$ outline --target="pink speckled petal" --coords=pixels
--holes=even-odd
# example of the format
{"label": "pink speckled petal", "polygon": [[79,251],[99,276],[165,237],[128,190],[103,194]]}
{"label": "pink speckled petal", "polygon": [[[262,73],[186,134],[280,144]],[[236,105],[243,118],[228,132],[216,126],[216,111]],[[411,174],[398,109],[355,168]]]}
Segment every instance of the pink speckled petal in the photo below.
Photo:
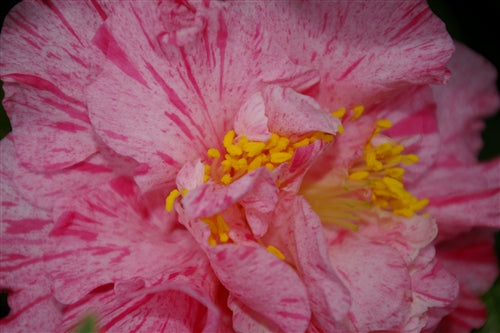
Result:
{"label": "pink speckled petal", "polygon": [[297,269],[304,281],[308,292],[312,313],[314,317],[313,321],[322,331],[329,332],[347,330],[344,321],[351,305],[351,298],[348,290],[341,281],[334,270],[328,256],[324,233],[320,219],[303,198],[296,198],[288,201],[286,205],[292,214],[284,217],[292,219],[295,242],[296,260]]}
{"label": "pink speckled petal", "polygon": [[397,251],[386,245],[373,242],[356,235],[350,236],[337,236],[339,239],[329,239],[329,245],[328,252],[333,266],[338,275],[351,294],[351,307],[349,313],[349,318],[356,331],[389,330],[402,324],[409,311],[411,300],[411,283],[407,266]]}
{"label": "pink speckled petal", "polygon": [[63,322],[60,330],[72,330],[83,318],[83,314],[89,314],[97,319],[97,327],[99,331],[122,332],[162,332],[166,333],[175,332],[215,332],[217,328],[217,323],[203,304],[196,299],[187,294],[177,290],[169,290],[159,291],[140,296],[124,298],[117,297],[113,291],[112,284],[107,284],[93,291],[78,303],[65,307]]}
{"label": "pink speckled petal", "polygon": [[417,87],[406,91],[390,101],[383,106],[377,115],[377,119],[387,119],[393,122],[393,127],[381,133],[401,144],[405,147],[404,154],[416,154],[419,158],[419,162],[405,167],[406,170],[404,179],[407,184],[418,180],[431,167],[435,164],[438,153],[441,148],[440,134],[436,117],[436,106],[433,98],[432,91],[429,87]]}
{"label": "pink speckled petal", "polygon": [[335,134],[340,121],[323,110],[319,104],[312,98],[306,95],[300,94],[290,88],[283,88],[275,85],[271,85],[264,90],[264,99],[266,106],[266,114],[269,119],[269,128],[272,132],[279,133],[283,135],[290,135],[295,134],[299,135],[317,131]]}
{"label": "pink speckled petal", "polygon": [[[94,42],[106,55],[106,61],[98,78],[88,89],[90,118],[98,133],[108,145],[121,154],[132,157],[142,164],[136,174],[136,180],[143,189],[171,182],[182,165],[189,161],[204,157],[208,148],[213,147],[220,148],[223,136],[232,126],[235,115],[248,98],[270,84],[278,84],[293,88],[308,87],[318,79],[310,69],[293,63],[266,37],[256,39],[249,27],[243,27],[236,16],[224,14],[227,4],[215,2],[210,4],[204,3],[174,5],[170,3],[160,4],[152,2],[133,2],[116,9],[97,33]],[[183,42],[177,41],[179,31],[194,25]],[[267,52],[253,52],[263,48]]]}
{"label": "pink speckled petal", "polygon": [[322,106],[333,108],[343,106],[349,107],[355,104],[363,104],[378,97],[384,93],[411,84],[443,83],[448,75],[445,65],[453,50],[453,45],[444,25],[431,11],[425,1],[407,2],[321,2],[314,5],[305,2],[287,1],[259,3],[259,7],[249,3],[241,5],[236,17],[251,27],[253,22],[259,22],[260,31],[272,31],[273,39],[295,63],[310,66],[318,70],[321,76],[319,87],[314,93]]}
{"label": "pink speckled petal", "polygon": [[234,330],[239,333],[254,332],[280,332],[279,327],[271,321],[262,315],[252,310],[246,306],[240,301],[236,298],[230,295],[228,301],[228,305],[231,310],[233,314],[232,318],[232,322]]}
{"label": "pink speckled petal", "polygon": [[424,328],[429,328],[434,327],[438,324],[442,317],[450,312],[459,293],[459,285],[457,280],[451,271],[447,270],[439,260],[435,256],[435,250],[433,245],[423,249],[412,265],[411,277],[412,281],[413,299],[413,305],[417,305],[418,311],[414,306],[410,315],[417,318],[424,319],[422,323]]}
{"label": "pink speckled petal", "polygon": [[131,180],[124,178],[118,178],[77,198],[70,198],[60,201],[56,207],[54,213],[57,223],[50,235],[50,248],[45,258],[49,272],[54,280],[54,293],[57,299],[65,303],[73,303],[93,289],[101,285],[138,277],[143,279],[146,288],[151,287],[157,278],[171,274],[178,275],[192,267],[189,275],[194,275],[193,279],[210,276],[211,272],[205,257],[189,236],[185,230],[173,230],[177,223],[172,214],[168,214],[163,210],[163,215],[155,213],[147,205],[145,200],[138,199],[138,190]]}
{"label": "pink speckled petal", "polygon": [[[276,195],[272,186],[267,186],[261,182],[267,183],[272,182],[272,177],[270,173],[267,169],[262,167],[246,175],[232,183],[226,186],[209,182],[204,184],[189,192],[181,201],[186,214],[191,219],[210,216],[220,212],[228,207],[250,195],[254,189],[257,191],[263,191],[272,198]],[[254,194],[248,198],[250,206],[254,208],[260,207],[263,208],[264,202],[256,199]]]}
{"label": "pink speckled petal", "polygon": [[472,231],[458,236],[452,239],[442,242],[437,245],[437,257],[442,261],[444,266],[457,277],[463,287],[477,297],[482,296],[490,287],[498,275],[498,268],[497,261],[494,250],[494,235],[491,231],[477,229]]}
{"label": "pink speckled petal", "polygon": [[100,151],[85,160],[70,167],[51,172],[35,172],[22,166],[18,158],[14,157],[11,161],[15,166],[14,171],[14,181],[19,191],[28,201],[37,206],[46,209],[52,209],[58,200],[58,198],[62,198],[76,196],[89,191],[101,184],[105,183],[119,175],[131,175],[134,167],[137,163],[131,159],[120,156],[109,149],[101,147]]}
{"label": "pink speckled petal", "polygon": [[90,40],[110,9],[106,6],[100,6],[98,1],[69,4],[64,1],[22,2],[10,12],[2,28],[0,60],[1,66],[0,77],[4,82],[5,98],[3,104],[9,116],[14,129],[13,136],[18,153],[23,163],[32,169],[43,170],[59,169],[80,162],[96,151],[96,149],[88,117],[83,90],[101,61],[100,51],[90,45]]}
{"label": "pink speckled petal", "polygon": [[285,332],[302,332],[307,328],[311,315],[305,286],[292,267],[261,247],[232,244],[220,245],[205,248],[210,261],[215,272],[222,283],[231,293],[238,300],[249,308],[268,319]]}
{"label": "pink speckled petal", "polygon": [[235,117],[234,124],[235,132],[239,135],[244,135],[249,139],[255,141],[261,141],[266,142],[271,135],[268,126],[268,119],[265,111],[266,107],[263,95],[259,92],[249,97],[238,111]]}
{"label": "pink speckled petal", "polygon": [[33,207],[16,193],[15,186],[12,181],[13,165],[10,161],[14,158],[14,147],[10,136],[0,141],[0,180],[1,190],[0,249],[0,290],[8,292],[8,303],[11,309],[10,314],[6,317],[0,320],[0,330],[5,332],[16,331],[51,331],[56,329],[61,317],[60,306],[52,296],[49,279],[44,273],[43,255],[46,249],[45,240],[53,224],[49,212]]}
{"label": "pink speckled petal", "polygon": [[500,97],[496,87],[497,71],[489,62],[462,44],[456,43],[456,51],[448,64],[453,76],[446,86],[432,86],[438,108],[437,117],[443,144],[441,155],[451,155],[463,162],[474,163],[482,144],[480,133],[484,126],[482,119],[497,112],[500,102]]}
{"label": "pink speckled petal", "polygon": [[426,209],[437,221],[439,227],[440,237],[452,236],[476,226],[487,226],[496,228],[500,227],[500,221],[498,217],[500,213],[500,160],[469,166],[451,158],[437,163],[416,186],[410,187],[412,193],[421,197],[426,197],[430,199],[430,204]]}

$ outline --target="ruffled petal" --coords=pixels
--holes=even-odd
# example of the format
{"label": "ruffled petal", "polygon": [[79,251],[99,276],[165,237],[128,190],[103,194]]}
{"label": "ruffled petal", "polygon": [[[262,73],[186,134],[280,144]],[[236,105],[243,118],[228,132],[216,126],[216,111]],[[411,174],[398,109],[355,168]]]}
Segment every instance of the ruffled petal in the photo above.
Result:
{"label": "ruffled petal", "polygon": [[321,81],[317,90],[313,93],[321,105],[332,108],[377,100],[381,94],[411,84],[443,83],[449,75],[445,65],[453,50],[453,45],[444,25],[432,12],[424,1],[371,3],[357,2],[324,2],[317,4],[281,1],[262,4],[254,8],[253,4],[242,4],[235,16],[251,27],[253,22],[259,22],[259,31],[264,30],[272,33],[274,41],[284,49],[286,54],[298,64],[306,64],[318,70],[321,75]]}
{"label": "ruffled petal", "polygon": [[445,317],[439,325],[438,330],[444,332],[458,332],[462,333],[469,332],[475,328],[480,328],[484,323],[487,317],[487,312],[484,303],[480,301],[479,297],[483,295],[490,287],[498,275],[498,267],[493,245],[494,241],[492,232],[485,230],[475,230],[439,244],[437,254],[444,266],[456,276],[460,283],[460,293],[452,313]]}
{"label": "ruffled petal", "polygon": [[106,15],[107,6],[100,6],[98,1],[69,4],[63,1],[21,3],[10,12],[3,26],[0,44],[1,79],[5,82],[4,86],[5,94],[4,105],[13,127],[13,137],[22,162],[30,168],[40,170],[50,170],[59,169],[80,162],[96,151],[96,149],[88,117],[83,90],[88,83],[93,71],[97,70],[101,58],[97,49],[90,46],[90,40]]}
{"label": "ruffled petal", "polygon": [[70,167],[50,172],[35,172],[23,166],[16,156],[9,162],[14,164],[14,181],[20,193],[25,198],[31,203],[39,207],[46,209],[52,209],[59,198],[78,196],[95,188],[101,184],[109,181],[119,175],[132,175],[134,167],[137,163],[131,159],[123,157],[104,147],[101,147],[99,152],[91,156],[85,160]]}
{"label": "ruffled petal", "polygon": [[60,330],[73,330],[78,323],[86,316],[92,316],[97,320],[96,324],[98,331],[127,332],[215,332],[217,328],[217,318],[209,313],[215,309],[207,308],[199,299],[172,286],[173,290],[160,290],[133,297],[117,297],[113,291],[113,285],[109,284],[93,291],[79,302],[66,307],[64,313],[64,319]]}
{"label": "ruffled petal", "polygon": [[484,126],[482,119],[497,112],[500,105],[500,96],[496,87],[497,70],[487,60],[460,43],[455,43],[456,51],[448,64],[452,74],[450,81],[444,86],[433,86],[432,88],[438,108],[437,116],[443,147],[441,155],[451,155],[463,162],[472,163],[476,161],[477,155],[482,146],[480,133]]}
{"label": "ruffled petal", "polygon": [[402,325],[409,311],[411,302],[411,279],[406,264],[398,253],[389,246],[371,241],[360,237],[347,237],[340,235],[331,234],[327,237],[329,245],[328,253],[334,268],[343,283],[348,289],[351,295],[351,306],[349,314],[349,318],[356,331],[387,330]]}
{"label": "ruffled petal", "polygon": [[303,198],[298,198],[287,203],[289,212],[294,212],[289,215],[283,215],[292,219],[295,243],[296,259],[297,268],[307,288],[313,316],[313,322],[322,330],[326,332],[345,330],[344,321],[350,308],[351,302],[350,294],[335,272],[329,259],[321,222],[319,218]]}
{"label": "ruffled petal", "polygon": [[[204,157],[208,148],[221,146],[221,140],[226,132],[233,128],[232,123],[237,112],[250,97],[268,85],[277,85],[294,88],[308,87],[319,80],[309,67],[295,65],[265,34],[259,38],[255,38],[255,32],[242,24],[223,3],[180,5],[175,8],[168,8],[149,2],[138,2],[117,8],[98,32],[93,42],[106,54],[107,60],[98,78],[88,89],[90,118],[98,133],[104,141],[120,154],[132,157],[143,164],[136,176],[139,185],[145,189],[172,181],[176,173],[185,162]],[[181,29],[191,29],[187,40],[181,42],[177,39]],[[162,15],[162,11],[168,13],[169,21]]]}
{"label": "ruffled petal", "polygon": [[58,203],[54,213],[57,223],[50,235],[50,248],[45,259],[54,282],[54,293],[57,299],[64,303],[73,303],[95,288],[104,284],[131,279],[137,277],[144,280],[145,287],[150,287],[156,278],[170,274],[176,275],[181,274],[198,276],[200,280],[211,273],[205,258],[185,231],[181,230],[174,231],[176,221],[164,212],[160,219],[145,202],[138,199],[138,190],[131,181],[125,178],[118,178],[78,198],[69,198]]}
{"label": "ruffled petal", "polygon": [[476,226],[487,226],[496,228],[500,227],[500,172],[500,161],[496,161],[470,166],[453,159],[438,162],[415,186],[410,186],[410,191],[418,196],[430,198],[430,203],[426,209],[438,221],[440,237],[452,236]]}
{"label": "ruffled petal", "polygon": [[205,248],[215,272],[224,286],[230,291],[232,295],[252,310],[267,318],[285,332],[303,332],[307,328],[311,315],[305,287],[295,272],[290,266],[261,247],[231,244],[227,245],[221,245]]}
{"label": "ruffled petal", "polygon": [[61,318],[60,305],[52,296],[49,280],[44,272],[43,256],[46,249],[45,240],[53,224],[49,212],[38,209],[32,206],[16,193],[15,187],[12,181],[13,165],[10,161],[14,158],[14,146],[9,136],[0,142],[0,151],[2,157],[0,161],[1,206],[0,235],[1,239],[0,254],[0,290],[8,292],[8,303],[11,309],[8,316],[0,320],[0,330],[5,331],[50,331],[55,330]]}

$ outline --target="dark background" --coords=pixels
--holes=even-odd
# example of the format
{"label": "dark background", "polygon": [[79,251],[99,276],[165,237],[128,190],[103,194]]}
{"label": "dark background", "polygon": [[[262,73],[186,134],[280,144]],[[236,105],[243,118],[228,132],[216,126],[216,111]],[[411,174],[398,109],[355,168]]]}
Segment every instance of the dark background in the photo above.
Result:
{"label": "dark background", "polygon": [[[453,38],[462,42],[485,57],[499,69],[500,65],[500,0],[469,1],[459,0],[428,0],[429,4],[434,12],[445,22],[448,30]],[[485,146],[478,156],[480,160],[487,160],[500,155],[500,112],[493,117],[486,119],[486,127],[482,134]],[[487,305],[490,314],[487,324],[477,332],[485,333],[495,333],[500,332],[500,279],[498,279],[494,286],[483,298]],[[4,137],[11,129],[3,108],[0,107],[0,138]],[[11,0],[2,0],[0,7],[0,24],[10,8],[19,1]],[[7,293],[0,291],[0,317],[5,316],[9,310],[6,304]],[[500,233],[497,234],[495,246],[498,258],[500,256]],[[497,87],[500,91],[499,81],[497,79]],[[0,92],[0,98],[3,98],[3,92]]]}

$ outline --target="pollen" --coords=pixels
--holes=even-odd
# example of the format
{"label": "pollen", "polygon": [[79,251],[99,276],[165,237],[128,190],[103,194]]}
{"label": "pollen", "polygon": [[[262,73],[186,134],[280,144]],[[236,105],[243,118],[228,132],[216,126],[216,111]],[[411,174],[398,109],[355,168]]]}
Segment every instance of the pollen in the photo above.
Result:
{"label": "pollen", "polygon": [[214,246],[220,243],[225,243],[229,242],[230,238],[228,232],[231,230],[221,214],[216,215],[208,218],[201,218],[200,220],[205,223],[209,227],[210,231],[210,235],[207,240],[209,245]]}
{"label": "pollen", "polygon": [[[405,147],[380,133],[392,127],[392,122],[385,119],[379,119],[374,125],[373,131],[363,149],[363,154],[347,171],[347,179],[339,180],[339,169],[331,173],[321,180],[302,184],[299,193],[303,195],[316,213],[320,216],[323,223],[333,225],[353,231],[357,231],[361,222],[366,220],[366,216],[373,213],[373,208],[393,213],[399,216],[408,218],[418,214],[428,205],[429,199],[418,199],[406,189],[404,181],[405,166],[417,163],[419,159],[416,154],[404,154]],[[343,112],[334,113],[343,116]],[[353,110],[354,116],[357,112]]]}
{"label": "pollen", "polygon": [[272,245],[268,245],[265,249],[274,255],[278,258],[282,260],[285,260],[285,257],[283,253],[278,249]]}
{"label": "pollen", "polygon": [[166,199],[166,209],[169,213],[170,212],[173,210],[175,200],[179,197],[181,193],[180,193],[178,189],[173,189],[169,194]]}
{"label": "pollen", "polygon": [[309,135],[291,139],[286,136],[282,136],[273,132],[267,141],[254,141],[241,134],[237,136],[234,130],[230,130],[224,136],[222,142],[225,152],[216,148],[209,148],[207,151],[207,157],[210,162],[205,164],[204,178],[204,182],[213,181],[224,185],[228,185],[245,175],[261,167],[265,167],[271,172],[278,166],[284,163],[291,163],[295,152],[298,148],[309,145],[317,140],[321,140],[325,142],[332,142],[335,136],[321,132],[316,132]]}

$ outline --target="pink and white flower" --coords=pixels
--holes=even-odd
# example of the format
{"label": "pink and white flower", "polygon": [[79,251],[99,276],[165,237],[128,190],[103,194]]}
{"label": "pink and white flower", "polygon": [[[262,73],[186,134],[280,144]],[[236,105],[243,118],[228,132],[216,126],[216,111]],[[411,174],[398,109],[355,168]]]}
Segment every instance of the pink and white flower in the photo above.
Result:
{"label": "pink and white flower", "polygon": [[45,1],[22,2],[9,14],[1,34],[0,72],[5,91],[4,103],[14,131],[2,141],[2,191],[0,288],[9,292],[10,315],[0,321],[5,331],[71,330],[88,314],[96,315],[100,331],[229,332],[269,331],[274,332],[467,331],[482,324],[486,315],[478,298],[498,275],[492,244],[492,232],[499,228],[500,162],[476,163],[482,118],[496,111],[500,99],[494,88],[495,70],[466,47],[452,43],[443,25],[423,2],[350,3],[177,1],[116,3],[97,0],[86,2]]}

